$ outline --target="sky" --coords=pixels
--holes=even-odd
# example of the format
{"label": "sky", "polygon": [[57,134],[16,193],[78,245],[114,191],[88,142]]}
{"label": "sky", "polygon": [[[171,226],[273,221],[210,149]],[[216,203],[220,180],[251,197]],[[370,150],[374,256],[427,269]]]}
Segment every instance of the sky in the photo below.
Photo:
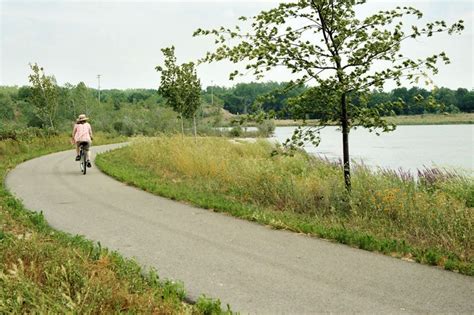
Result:
{"label": "sky", "polygon": [[[60,86],[66,83],[76,84],[82,82],[91,87],[98,87],[97,74],[101,75],[101,89],[158,88],[160,78],[154,67],[163,62],[162,48],[175,45],[178,63],[198,60],[215,47],[211,37],[191,37],[196,28],[213,28],[237,25],[239,16],[252,16],[263,10],[276,6],[279,1],[263,0],[166,1],[115,1],[105,0],[87,1],[69,0],[55,1],[33,0],[0,0],[0,85],[28,85],[29,63],[36,62],[44,68],[47,74],[53,74]],[[439,65],[439,75],[432,77],[434,85],[455,89],[461,87],[470,89],[474,88],[473,71],[473,3],[468,0],[405,0],[401,1],[369,0],[361,14],[366,14],[381,9],[388,9],[398,5],[412,5],[424,12],[423,21],[442,19],[451,23],[463,18],[466,28],[461,35],[449,36],[445,35],[410,42],[403,50],[408,56],[427,56],[444,50],[452,60],[451,65]],[[211,85],[231,86],[238,82],[250,82],[256,80],[251,76],[240,77],[235,81],[229,81],[228,76],[236,67],[228,62],[199,65],[197,70],[203,87]],[[278,69],[267,76],[263,80],[288,81],[293,77],[283,69]]]}

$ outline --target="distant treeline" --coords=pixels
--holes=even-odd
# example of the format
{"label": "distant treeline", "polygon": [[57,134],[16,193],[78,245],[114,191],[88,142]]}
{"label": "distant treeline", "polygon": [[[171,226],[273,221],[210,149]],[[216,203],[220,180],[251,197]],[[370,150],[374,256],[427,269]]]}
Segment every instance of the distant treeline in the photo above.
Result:
{"label": "distant treeline", "polygon": [[[165,101],[156,89],[131,89],[123,90],[113,89],[100,91],[100,103],[99,101],[99,90],[87,87],[82,82],[76,85],[67,84],[58,88],[59,104],[55,118],[58,129],[68,130],[76,117],[81,113],[91,116],[97,130],[114,131],[124,134],[153,134],[159,132],[172,131],[178,128],[176,113],[165,105]],[[239,83],[232,87],[211,86],[202,91],[202,106],[199,110],[198,118],[208,126],[222,124],[222,108],[234,114],[252,113],[261,110],[274,112],[280,118],[291,118],[286,108],[290,100],[302,94],[311,88],[302,86],[285,92],[286,83],[269,82],[263,83]],[[440,112],[474,112],[474,91],[461,88],[454,90],[446,88],[437,88],[430,91],[414,87],[409,89],[405,88],[398,88],[388,92],[373,91],[366,100],[369,107],[377,104],[402,100],[402,106],[394,107],[394,113],[398,115],[408,115]],[[29,86],[16,87],[0,86],[0,129],[14,129],[28,127],[43,127],[31,102],[31,90]],[[434,101],[442,106],[429,106]]]}
{"label": "distant treeline", "polygon": [[[372,107],[381,103],[398,102],[402,100],[402,106],[394,107],[393,110],[396,115],[411,115],[427,113],[448,112],[452,113],[461,112],[474,112],[474,90],[470,91],[464,88],[460,88],[453,90],[446,88],[437,88],[430,91],[422,88],[413,87],[409,89],[404,87],[395,89],[390,92],[385,92],[373,91],[369,96],[367,102],[368,107]],[[288,100],[308,90],[308,87],[300,87],[285,93],[284,89],[287,83],[278,83],[274,82],[264,83],[240,83],[230,88],[220,87],[208,87],[204,94],[208,95],[212,93],[222,102],[223,108],[234,114],[251,112],[255,110],[259,107],[268,113],[271,109],[282,118],[290,118],[288,112],[284,110],[288,104]],[[266,94],[273,94],[272,97],[257,99]],[[439,106],[431,106],[433,101]],[[281,91],[276,93],[271,93],[274,91]],[[254,105],[258,103],[258,107]]]}

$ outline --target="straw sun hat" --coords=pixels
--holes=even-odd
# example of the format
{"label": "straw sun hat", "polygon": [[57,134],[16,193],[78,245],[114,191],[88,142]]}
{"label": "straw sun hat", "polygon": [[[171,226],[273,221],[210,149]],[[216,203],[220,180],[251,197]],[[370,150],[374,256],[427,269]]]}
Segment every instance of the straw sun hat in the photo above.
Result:
{"label": "straw sun hat", "polygon": [[90,118],[86,117],[86,115],[84,114],[80,114],[76,121],[77,122],[81,122],[86,121]]}

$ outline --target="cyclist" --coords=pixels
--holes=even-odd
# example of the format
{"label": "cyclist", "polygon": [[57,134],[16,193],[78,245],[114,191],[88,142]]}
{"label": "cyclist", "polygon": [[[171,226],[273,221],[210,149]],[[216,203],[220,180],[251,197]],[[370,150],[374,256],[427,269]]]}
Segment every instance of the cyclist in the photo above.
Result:
{"label": "cyclist", "polygon": [[80,161],[80,154],[79,156],[80,147],[81,143],[85,143],[83,146],[85,151],[87,152],[87,167],[91,167],[90,156],[90,146],[92,142],[93,137],[92,136],[92,130],[91,125],[87,122],[89,118],[84,114],[80,114],[77,119],[72,132],[72,141],[76,146],[76,161]]}

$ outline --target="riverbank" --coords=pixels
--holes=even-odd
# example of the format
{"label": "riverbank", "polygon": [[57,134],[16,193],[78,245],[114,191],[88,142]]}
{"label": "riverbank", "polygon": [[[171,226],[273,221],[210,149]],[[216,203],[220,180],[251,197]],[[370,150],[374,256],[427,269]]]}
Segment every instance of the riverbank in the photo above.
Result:
{"label": "riverbank", "polygon": [[[201,314],[207,311],[220,309],[219,302],[201,298],[195,306],[184,302],[185,292],[182,285],[159,279],[154,271],[145,272],[135,261],[123,257],[79,236],[72,235],[55,230],[48,225],[41,213],[30,212],[5,189],[4,180],[8,171],[23,161],[39,156],[71,148],[68,135],[57,135],[28,137],[26,132],[19,141],[11,139],[0,141],[0,313],[16,314],[27,313],[120,313]],[[126,138],[96,132],[94,145],[123,142]]]}
{"label": "riverbank", "polygon": [[274,147],[265,141],[234,144],[225,139],[213,138],[189,138],[177,136],[141,140],[131,146],[101,155],[97,159],[98,166],[113,177],[153,193],[173,199],[187,201],[201,207],[229,213],[235,216],[280,229],[285,229],[332,240],[360,248],[440,267],[474,276],[473,224],[474,186],[472,178],[443,173],[426,173],[418,183],[401,173],[385,171],[373,172],[361,166],[354,169],[352,194],[348,196],[344,188],[340,167],[300,152],[293,157],[272,154]]}
{"label": "riverbank", "polygon": [[[458,124],[474,124],[474,113],[461,113],[457,114],[435,114],[413,115],[390,116],[385,118],[388,122],[393,123],[397,125],[435,125]],[[301,120],[295,121],[290,119],[288,120],[275,120],[275,125],[279,127],[288,126],[295,126],[300,125],[303,123]],[[308,125],[317,125],[318,121],[316,120],[307,120],[306,123]]]}

